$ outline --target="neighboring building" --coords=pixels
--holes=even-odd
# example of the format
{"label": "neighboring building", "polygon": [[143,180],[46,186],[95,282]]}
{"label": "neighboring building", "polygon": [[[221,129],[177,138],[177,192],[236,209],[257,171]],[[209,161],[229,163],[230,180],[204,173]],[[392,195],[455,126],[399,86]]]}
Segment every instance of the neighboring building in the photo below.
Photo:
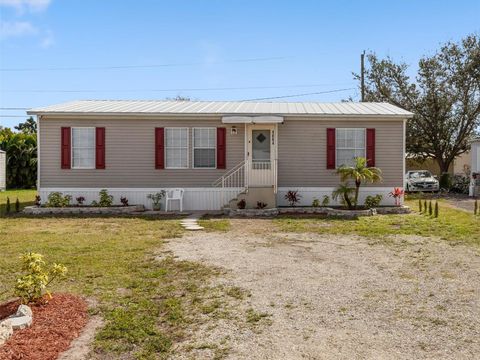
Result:
{"label": "neighboring building", "polygon": [[472,173],[480,173],[480,138],[477,138],[471,141],[471,169]]}
{"label": "neighboring building", "polygon": [[2,150],[0,150],[0,191],[5,191],[6,189],[6,152]]}
{"label": "neighboring building", "polygon": [[28,114],[38,116],[39,192],[44,201],[52,190],[87,198],[87,203],[97,199],[99,189],[106,188],[119,201],[120,196],[126,196],[131,204],[144,204],[150,208],[147,194],[170,188],[185,188],[184,208],[188,210],[201,209],[220,209],[242,192],[246,193],[247,206],[255,206],[257,201],[265,202],[270,207],[286,205],[285,195],[288,190],[298,190],[302,196],[300,205],[311,205],[314,198],[322,199],[324,195],[330,195],[340,182],[335,170],[339,165],[352,162],[354,157],[367,156],[370,165],[382,168],[384,183],[367,185],[361,189],[361,202],[368,194],[382,194],[384,203],[393,204],[393,199],[387,195],[395,187],[403,187],[405,170],[405,126],[412,113],[387,103],[314,103],[155,101],[109,101],[91,100],[72,102],[29,110]]}

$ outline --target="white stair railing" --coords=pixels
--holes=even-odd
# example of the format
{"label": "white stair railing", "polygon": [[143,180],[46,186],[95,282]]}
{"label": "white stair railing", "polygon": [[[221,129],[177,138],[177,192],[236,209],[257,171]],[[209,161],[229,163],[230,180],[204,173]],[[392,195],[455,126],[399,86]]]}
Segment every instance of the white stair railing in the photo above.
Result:
{"label": "white stair railing", "polygon": [[243,161],[238,164],[227,172],[221,177],[215,181],[211,184],[215,187],[228,188],[242,188],[242,189],[247,187],[246,180],[246,163],[247,162]]}

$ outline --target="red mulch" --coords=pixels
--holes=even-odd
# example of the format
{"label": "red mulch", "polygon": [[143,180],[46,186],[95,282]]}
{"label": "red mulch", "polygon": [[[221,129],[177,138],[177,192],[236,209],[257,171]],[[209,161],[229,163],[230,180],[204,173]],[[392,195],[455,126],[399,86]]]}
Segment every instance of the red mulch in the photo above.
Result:
{"label": "red mulch", "polygon": [[[67,349],[74,338],[78,337],[82,329],[86,324],[88,319],[87,308],[87,304],[83,299],[77,296],[69,294],[54,294],[47,304],[43,305],[32,305],[33,317],[33,323],[31,327],[25,329],[13,331],[14,333],[0,349],[0,359],[5,360],[51,360],[56,359],[59,354]],[[9,306],[14,308],[10,314],[15,312],[19,302],[13,303],[13,305],[0,306],[0,318],[8,315]]]}

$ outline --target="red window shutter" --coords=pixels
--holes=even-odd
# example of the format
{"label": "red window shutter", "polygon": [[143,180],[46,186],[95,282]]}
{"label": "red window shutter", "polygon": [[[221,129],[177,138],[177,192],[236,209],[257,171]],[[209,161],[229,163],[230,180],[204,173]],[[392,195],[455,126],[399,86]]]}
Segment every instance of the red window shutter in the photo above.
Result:
{"label": "red window shutter", "polygon": [[327,128],[327,169],[335,169],[336,167],[336,132],[335,128]]}
{"label": "red window shutter", "polygon": [[96,142],[96,162],[95,160],[96,165],[96,169],[105,169],[105,128],[103,127],[96,127],[96,138],[95,136]]}
{"label": "red window shutter", "polygon": [[155,128],[155,168],[158,169],[163,169],[165,168],[164,163],[164,128]]}
{"label": "red window shutter", "polygon": [[366,130],[366,148],[367,166],[370,167],[374,167],[375,165],[375,128],[371,128]]}
{"label": "red window shutter", "polygon": [[225,169],[226,167],[226,128],[217,128],[217,169]]}
{"label": "red window shutter", "polygon": [[71,167],[71,128],[69,127],[62,127],[61,130],[61,169],[70,169]]}

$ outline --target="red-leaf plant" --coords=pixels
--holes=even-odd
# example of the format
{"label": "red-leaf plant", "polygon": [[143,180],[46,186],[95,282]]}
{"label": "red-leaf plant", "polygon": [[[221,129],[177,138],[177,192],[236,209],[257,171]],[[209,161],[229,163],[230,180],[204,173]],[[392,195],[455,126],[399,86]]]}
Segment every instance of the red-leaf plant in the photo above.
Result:
{"label": "red-leaf plant", "polygon": [[398,206],[400,205],[400,201],[403,195],[404,195],[404,191],[403,188],[397,187],[395,187],[389,194],[389,196],[394,198],[395,200],[395,205]]}

